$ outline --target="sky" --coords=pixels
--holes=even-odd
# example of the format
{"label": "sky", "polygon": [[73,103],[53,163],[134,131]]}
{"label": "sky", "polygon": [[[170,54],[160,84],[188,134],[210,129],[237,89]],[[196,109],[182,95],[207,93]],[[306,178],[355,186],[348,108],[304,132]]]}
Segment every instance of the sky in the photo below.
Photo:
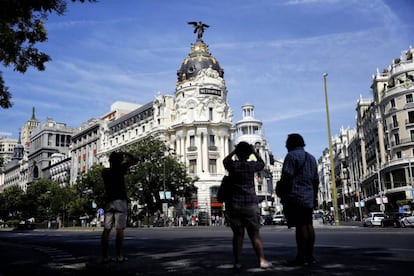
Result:
{"label": "sky", "polygon": [[153,100],[157,92],[174,95],[177,78],[177,72],[196,39],[189,21],[201,21],[210,26],[204,31],[203,39],[223,69],[228,95],[228,101],[234,113],[233,123],[242,118],[242,106],[247,103],[254,105],[255,118],[263,121],[264,134],[274,156],[279,159],[286,155],[285,141],[289,133],[301,133],[305,140],[306,150],[318,158],[329,145],[323,74],[328,72],[327,85],[331,136],[338,135],[341,128],[355,128],[356,104],[360,98],[372,99],[371,87],[373,75],[387,67],[414,43],[414,2],[410,0],[241,0],[202,1],[140,0],[106,1],[101,0],[97,3],[70,3],[64,16],[51,15],[45,24],[48,34],[48,41],[37,46],[53,58],[46,65],[46,70],[41,72],[31,68],[24,74],[14,72],[12,68],[1,68],[6,85],[13,96],[13,108],[0,110],[0,136],[17,139],[21,128],[31,116],[33,106],[36,111],[36,118],[42,122],[49,118],[76,128],[91,118],[97,118],[110,111],[111,104],[117,100],[145,104]]}

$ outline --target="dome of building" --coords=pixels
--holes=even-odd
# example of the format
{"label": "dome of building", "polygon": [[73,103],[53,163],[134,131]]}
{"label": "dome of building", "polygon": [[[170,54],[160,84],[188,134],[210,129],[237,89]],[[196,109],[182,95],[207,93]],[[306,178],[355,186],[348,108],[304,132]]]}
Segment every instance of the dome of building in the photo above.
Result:
{"label": "dome of building", "polygon": [[197,76],[198,73],[203,69],[211,68],[219,73],[219,76],[223,78],[224,74],[223,70],[220,66],[216,58],[209,53],[208,46],[200,39],[198,39],[195,44],[192,44],[191,50],[190,54],[186,57],[181,66],[179,70],[177,70],[177,81],[178,83],[189,80]]}

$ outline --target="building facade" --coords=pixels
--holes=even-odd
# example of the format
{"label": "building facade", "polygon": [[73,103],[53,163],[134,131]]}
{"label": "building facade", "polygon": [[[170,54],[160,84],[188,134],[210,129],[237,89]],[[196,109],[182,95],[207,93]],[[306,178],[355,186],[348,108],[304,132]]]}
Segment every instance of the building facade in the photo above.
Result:
{"label": "building facade", "polygon": [[16,146],[18,142],[16,139],[13,139],[5,137],[1,137],[0,140],[0,169],[2,164],[3,165],[4,165],[8,163],[12,158],[14,153],[14,149]]}
{"label": "building facade", "polygon": [[[400,57],[393,60],[392,64],[381,72],[377,71],[373,78],[371,87],[373,94],[373,99],[359,99],[356,109],[356,133],[348,136],[346,140],[340,139],[334,153],[336,182],[339,187],[336,197],[346,217],[363,217],[367,212],[376,211],[394,212],[413,209],[413,200],[414,192],[412,164],[414,160],[414,65],[413,57],[414,49],[410,48],[402,53]],[[324,191],[319,195],[328,202],[330,172],[328,163],[329,153],[325,152],[320,161],[321,190]]]}
{"label": "building facade", "polygon": [[9,187],[14,186],[19,186],[23,190],[27,190],[28,170],[28,165],[27,152],[25,152],[25,149],[21,142],[20,133],[19,135],[19,139],[13,151],[13,155],[10,161],[6,163],[3,167],[2,171],[0,173],[2,176],[0,180],[0,192]]}
{"label": "building facade", "polygon": [[32,115],[30,119],[26,121],[26,122],[23,126],[21,132],[21,142],[24,147],[28,150],[29,150],[31,142],[31,137],[30,139],[33,130],[40,124],[40,121],[36,118],[35,113],[35,107],[33,107],[32,110]]}
{"label": "building facade", "polygon": [[68,155],[71,144],[71,139],[76,130],[76,129],[69,127],[64,123],[57,122],[50,118],[47,118],[45,122],[38,125],[32,132],[30,138],[31,142],[28,156],[29,166],[29,177],[28,184],[40,178],[45,178],[50,179],[50,171],[46,168],[49,168],[51,164],[51,158],[53,154],[58,153]]}

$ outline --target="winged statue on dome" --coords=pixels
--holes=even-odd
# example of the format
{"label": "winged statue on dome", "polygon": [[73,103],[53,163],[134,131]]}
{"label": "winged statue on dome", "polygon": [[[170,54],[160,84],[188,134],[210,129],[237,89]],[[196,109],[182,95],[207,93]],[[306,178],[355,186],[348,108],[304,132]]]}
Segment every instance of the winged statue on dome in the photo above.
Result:
{"label": "winged statue on dome", "polygon": [[194,33],[197,33],[197,38],[198,40],[202,40],[202,37],[205,29],[210,27],[208,26],[210,25],[205,24],[201,21],[195,22],[197,21],[191,21],[186,23],[190,24],[188,25],[193,25],[194,27]]}

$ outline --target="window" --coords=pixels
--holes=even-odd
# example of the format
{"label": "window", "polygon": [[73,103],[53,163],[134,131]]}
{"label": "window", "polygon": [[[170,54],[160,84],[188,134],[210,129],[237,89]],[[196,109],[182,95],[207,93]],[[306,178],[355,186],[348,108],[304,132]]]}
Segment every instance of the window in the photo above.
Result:
{"label": "window", "polygon": [[217,170],[216,159],[209,159],[209,172],[212,174],[216,174],[217,172]]}
{"label": "window", "polygon": [[189,173],[195,174],[196,173],[196,169],[197,163],[196,159],[192,159],[194,160],[189,160]]}
{"label": "window", "polygon": [[209,110],[209,120],[212,121],[213,119],[213,108],[210,107]]}
{"label": "window", "polygon": [[400,143],[399,134],[397,133],[395,134],[394,135],[394,140],[396,145],[399,145]]}
{"label": "window", "polygon": [[215,136],[214,135],[210,135],[209,138],[209,146],[215,146]]}
{"label": "window", "polygon": [[197,149],[197,147],[195,145],[195,136],[193,135],[192,134],[189,138],[189,144],[188,151],[196,151]]}
{"label": "window", "polygon": [[398,125],[398,123],[397,116],[395,115],[392,116],[393,123],[393,127],[397,127]]}
{"label": "window", "polygon": [[410,130],[410,134],[411,142],[414,142],[414,130]]}
{"label": "window", "polygon": [[413,101],[413,95],[411,94],[407,94],[406,97],[406,103],[412,103]]}
{"label": "window", "polygon": [[391,107],[395,107],[395,99],[391,99],[390,102]]}
{"label": "window", "polygon": [[194,147],[195,145],[195,136],[191,135],[190,138],[190,147]]}
{"label": "window", "polygon": [[[48,141],[47,145],[49,146],[53,146],[53,135],[52,134],[48,134]],[[58,139],[58,135],[57,135],[55,139]],[[56,147],[58,145],[57,143]]]}
{"label": "window", "polygon": [[414,123],[414,111],[409,111],[408,114],[408,123]]}

